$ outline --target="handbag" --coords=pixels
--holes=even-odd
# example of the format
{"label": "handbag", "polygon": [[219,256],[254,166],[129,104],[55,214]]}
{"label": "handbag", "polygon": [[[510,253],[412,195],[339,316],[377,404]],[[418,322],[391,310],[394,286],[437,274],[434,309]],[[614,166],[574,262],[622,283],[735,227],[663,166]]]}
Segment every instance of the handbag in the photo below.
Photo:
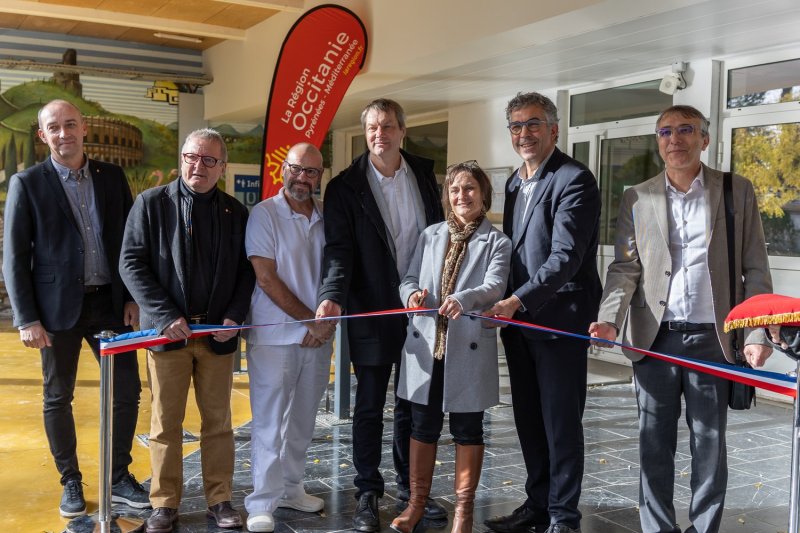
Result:
{"label": "handbag", "polygon": [[[730,172],[725,172],[723,176],[723,185],[726,225],[730,289],[730,307],[733,308],[736,304],[735,251],[734,234],[735,230],[732,191],[732,176]],[[733,381],[731,383],[728,404],[732,410],[746,410],[755,404],[755,386]],[[739,349],[737,335],[735,330],[731,336],[731,347],[737,367],[751,368],[742,356]]]}

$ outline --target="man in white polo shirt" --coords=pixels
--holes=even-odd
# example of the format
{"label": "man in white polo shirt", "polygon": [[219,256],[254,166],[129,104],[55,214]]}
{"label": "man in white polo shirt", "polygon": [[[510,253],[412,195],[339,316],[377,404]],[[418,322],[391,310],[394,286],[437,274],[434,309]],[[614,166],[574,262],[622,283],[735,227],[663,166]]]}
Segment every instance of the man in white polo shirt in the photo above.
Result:
{"label": "man in white polo shirt", "polygon": [[[329,370],[334,322],[310,323],[290,324],[251,329],[248,333],[249,349],[247,354],[252,415],[251,460],[254,491],[244,499],[249,516],[247,525],[250,532],[270,532],[274,530],[273,513],[278,506],[309,512],[323,510],[324,500],[304,493],[303,481],[306,452],[313,435],[316,411],[329,379]],[[249,324],[279,323],[314,318],[324,242],[322,204],[311,195],[321,180],[323,157],[314,145],[302,143],[291,147],[282,166],[284,186],[277,195],[262,202],[253,208],[246,231],[246,251],[258,278],[252,297]]]}

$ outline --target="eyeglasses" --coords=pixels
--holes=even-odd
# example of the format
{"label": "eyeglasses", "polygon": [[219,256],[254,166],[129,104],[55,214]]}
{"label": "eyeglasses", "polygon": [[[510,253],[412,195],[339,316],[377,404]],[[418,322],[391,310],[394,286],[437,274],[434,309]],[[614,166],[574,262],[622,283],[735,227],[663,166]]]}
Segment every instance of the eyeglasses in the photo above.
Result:
{"label": "eyeglasses", "polygon": [[530,133],[534,133],[538,132],[543,124],[547,124],[547,121],[536,118],[532,118],[528,120],[523,122],[510,122],[507,127],[513,135],[517,135],[521,134],[524,127],[526,127]]}
{"label": "eyeglasses", "polygon": [[691,135],[695,132],[696,128],[694,125],[688,124],[678,125],[676,128],[667,127],[657,128],[655,131],[658,137],[663,139],[670,138],[674,134],[682,136],[686,136]]}
{"label": "eyeglasses", "polygon": [[445,171],[448,179],[462,172],[467,172],[473,176],[478,172],[483,172],[476,160],[469,160],[463,162],[455,163],[447,166]]}
{"label": "eyeglasses", "polygon": [[284,162],[290,173],[294,176],[299,176],[303,171],[308,178],[314,179],[318,178],[321,174],[323,170],[313,167],[303,167],[300,165]]}
{"label": "eyeglasses", "polygon": [[191,165],[201,161],[203,166],[207,168],[212,168],[216,166],[220,163],[224,163],[223,159],[219,159],[212,156],[201,156],[200,154],[192,153],[183,153],[182,155],[184,162]]}

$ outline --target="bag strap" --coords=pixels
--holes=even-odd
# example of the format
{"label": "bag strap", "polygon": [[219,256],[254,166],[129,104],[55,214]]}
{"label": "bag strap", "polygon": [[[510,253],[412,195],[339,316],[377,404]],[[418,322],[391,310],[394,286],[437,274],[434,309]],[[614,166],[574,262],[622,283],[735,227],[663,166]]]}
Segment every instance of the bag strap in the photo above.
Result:
{"label": "bag strap", "polygon": [[[723,174],[723,185],[726,225],[730,291],[730,306],[731,310],[736,304],[736,281],[735,274],[736,270],[735,259],[735,229],[732,186],[732,175],[730,171]],[[734,331],[731,336],[732,349],[737,363],[741,360],[736,332]]]}

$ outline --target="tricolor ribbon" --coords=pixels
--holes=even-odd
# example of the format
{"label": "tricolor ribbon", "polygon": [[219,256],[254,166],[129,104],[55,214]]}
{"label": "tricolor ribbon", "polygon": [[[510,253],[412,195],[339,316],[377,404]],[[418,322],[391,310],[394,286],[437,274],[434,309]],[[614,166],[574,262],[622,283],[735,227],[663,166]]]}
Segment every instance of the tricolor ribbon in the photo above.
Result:
{"label": "tricolor ribbon", "polygon": [[[681,366],[733,381],[740,382],[794,398],[796,394],[796,379],[780,373],[737,366],[732,364],[709,362],[686,357],[667,354],[638,348],[619,342],[602,339],[602,343],[614,345],[648,356],[666,361]],[[478,314],[466,313],[464,315],[514,326],[553,333],[561,336],[565,336],[597,342],[598,338],[546,327],[512,319],[497,317],[486,317]]]}
{"label": "tricolor ribbon", "polygon": [[[218,331],[232,330],[241,330],[290,324],[300,324],[318,321],[339,320],[406,314],[429,313],[437,310],[418,307],[388,310],[321,318],[315,318],[282,322],[233,326],[213,325],[188,325],[192,331],[191,338],[195,338],[210,335]],[[109,339],[101,340],[100,347],[100,356],[111,355],[139,349],[145,349],[155,346],[177,342],[160,334],[154,329],[145,330],[121,334]]]}
{"label": "tricolor ribbon", "polygon": [[[796,380],[784,374],[768,371],[751,369],[723,363],[708,362],[686,357],[661,353],[638,348],[618,342],[602,339],[603,343],[613,345],[688,368],[733,381],[740,382],[794,398],[796,394]],[[438,310],[418,307],[371,312],[331,317],[300,320],[287,322],[234,326],[210,325],[189,325],[192,332],[191,339],[230,329],[242,330],[288,324],[300,324],[322,320],[342,320],[406,314],[432,313]],[[154,329],[123,334],[101,342],[100,353],[104,356],[176,342],[160,334]],[[517,320],[499,317],[488,317],[473,313],[464,313],[464,316],[490,321],[495,323],[508,325],[591,341],[598,339],[589,336],[565,331]]]}

